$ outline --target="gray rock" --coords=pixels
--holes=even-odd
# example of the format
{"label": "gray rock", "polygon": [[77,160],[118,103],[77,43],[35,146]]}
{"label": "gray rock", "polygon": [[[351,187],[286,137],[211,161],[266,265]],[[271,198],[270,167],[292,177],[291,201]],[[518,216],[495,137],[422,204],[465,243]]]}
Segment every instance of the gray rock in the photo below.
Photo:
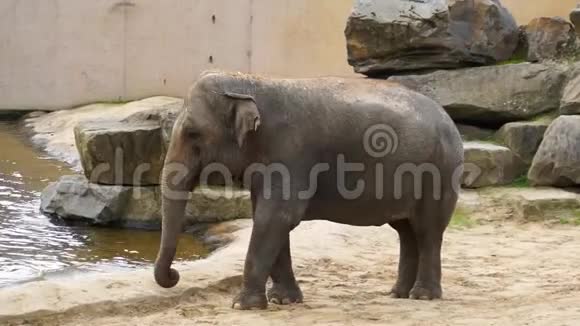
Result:
{"label": "gray rock", "polygon": [[528,175],[531,184],[538,186],[548,186],[567,187],[580,185],[580,116],[561,116],[555,120],[548,128],[544,136],[544,138],[533,160],[531,168]]}
{"label": "gray rock", "polygon": [[462,185],[467,188],[478,188],[490,186],[506,185],[512,182],[524,172],[525,168],[522,163],[508,148],[490,143],[476,142],[466,142],[464,145],[466,172],[462,181]]}
{"label": "gray rock", "polygon": [[[45,214],[71,222],[87,222],[91,224],[107,226],[111,225],[136,228],[159,229],[161,224],[161,193],[159,187],[136,187],[100,185],[89,183],[84,176],[64,176],[57,182],[50,184],[41,194],[41,211]],[[252,217],[252,209],[249,191],[235,189],[231,190],[214,187],[197,189],[191,194],[184,219],[184,226],[189,226],[201,223],[211,223]]]}
{"label": "gray rock", "polygon": [[427,74],[391,77],[387,80],[402,84],[432,98],[444,107],[455,121],[478,125],[501,125],[508,122],[526,120],[548,111],[557,110],[560,104],[560,97],[566,76],[562,67],[554,65],[523,63],[519,64],[472,68],[449,71],[439,71]]}
{"label": "gray rock", "polygon": [[564,224],[568,220],[574,221],[578,219],[578,212],[580,212],[580,194],[576,191],[572,191],[568,189],[564,189],[545,187],[536,188],[532,187],[504,187],[495,189],[491,192],[480,193],[482,197],[477,205],[473,209],[480,209],[485,205],[486,197],[492,204],[505,209],[510,209],[514,214],[516,218],[522,219],[528,221],[547,221],[554,220]]}
{"label": "gray rock", "polygon": [[120,121],[138,112],[149,111],[156,108],[179,107],[183,107],[183,99],[163,96],[158,96],[125,103],[96,103],[68,110],[64,110],[53,112],[34,118],[29,118],[24,121],[25,126],[33,133],[32,141],[44,149],[50,156],[66,162],[70,165],[77,171],[83,170],[80,161],[79,154],[75,145],[74,127],[81,123],[101,121],[105,120],[110,121]]}
{"label": "gray rock", "polygon": [[547,123],[537,122],[515,122],[506,124],[498,131],[497,136],[498,140],[507,146],[517,156],[526,164],[531,164],[535,154],[537,151],[543,138],[548,125]]}
{"label": "gray rock", "polygon": [[560,105],[560,113],[565,115],[569,115],[580,114],[580,74],[578,74],[570,80],[564,89]]}
{"label": "gray rock", "polygon": [[[252,218],[252,209],[249,191],[243,190],[226,190],[225,188],[211,187],[212,188],[205,187],[199,188],[192,192],[185,212],[184,221],[184,225],[188,226],[200,223],[212,223],[247,218]],[[131,194],[127,202],[121,218],[124,226],[135,227],[156,228],[160,227],[162,218],[161,211],[161,194],[160,187],[133,187]]]}
{"label": "gray rock", "polygon": [[132,124],[119,122],[100,121],[91,123],[81,123],[75,127],[75,140],[85,175],[91,182],[109,185],[158,185],[163,164],[165,151],[163,145],[161,128],[158,123],[150,122],[136,123]]}
{"label": "gray rock", "polygon": [[562,220],[566,218],[578,218],[577,212],[580,212],[580,195],[577,193],[560,189],[548,188],[530,188],[528,189],[521,189],[511,196],[515,205],[515,212],[518,217],[530,221],[541,221],[553,219],[557,219]]}
{"label": "gray rock", "polygon": [[573,25],[561,17],[539,17],[532,20],[524,29],[525,36],[527,41],[527,52],[526,59],[531,62],[558,59],[572,54],[575,48],[576,38],[575,29]]}
{"label": "gray rock", "polygon": [[106,187],[90,184],[83,176],[62,176],[58,182],[52,183],[44,189],[41,195],[41,211],[47,215],[59,217],[65,220],[74,220],[87,221],[93,224],[100,225],[107,225],[117,222],[122,214],[125,205],[130,195],[130,188],[119,186],[112,186]]}
{"label": "gray rock", "polygon": [[576,8],[571,11],[570,16],[570,20],[575,27],[576,28],[576,32],[577,34],[580,33],[580,3]]}
{"label": "gray rock", "polygon": [[163,141],[167,150],[173,129],[173,126],[178,115],[183,109],[183,102],[175,102],[159,107],[136,113],[124,119],[123,122],[127,122],[131,124],[147,122],[153,122],[158,123],[161,127]]}
{"label": "gray rock", "polygon": [[403,0],[357,0],[348,21],[345,33],[347,40],[348,60],[356,72],[371,76],[377,76],[413,70],[454,68],[477,65],[487,65],[509,59],[512,55],[518,43],[518,27],[512,15],[496,0],[474,0],[470,1],[460,0],[409,1]]}

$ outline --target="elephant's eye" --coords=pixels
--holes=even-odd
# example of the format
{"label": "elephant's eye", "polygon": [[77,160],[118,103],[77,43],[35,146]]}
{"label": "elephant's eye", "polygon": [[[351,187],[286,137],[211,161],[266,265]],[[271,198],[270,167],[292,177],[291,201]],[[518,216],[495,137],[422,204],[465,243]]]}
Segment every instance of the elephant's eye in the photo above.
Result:
{"label": "elephant's eye", "polygon": [[197,139],[201,136],[199,132],[194,131],[190,131],[189,133],[188,131],[188,136],[193,139]]}

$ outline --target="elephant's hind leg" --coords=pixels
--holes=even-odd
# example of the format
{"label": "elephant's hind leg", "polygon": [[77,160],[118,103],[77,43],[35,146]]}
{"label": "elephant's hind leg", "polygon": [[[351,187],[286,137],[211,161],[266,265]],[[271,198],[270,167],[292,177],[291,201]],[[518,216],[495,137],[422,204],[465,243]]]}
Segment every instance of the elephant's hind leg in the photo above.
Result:
{"label": "elephant's hind leg", "polygon": [[282,304],[301,303],[303,300],[303,296],[295,278],[292,266],[291,257],[289,235],[285,242],[272,269],[270,274],[273,284],[269,290],[267,295],[269,302],[277,304]]}
{"label": "elephant's hind leg", "polygon": [[409,220],[405,219],[389,223],[398,232],[400,243],[400,252],[398,272],[398,278],[389,295],[394,298],[408,298],[409,294],[415,283],[418,269],[419,255],[417,245],[417,241]]}
{"label": "elephant's hind leg", "polygon": [[410,298],[413,299],[427,300],[438,299],[442,297],[441,276],[441,246],[443,233],[431,230],[427,232],[418,232],[417,235],[419,254],[419,263],[416,281],[410,293]]}
{"label": "elephant's hind leg", "polygon": [[441,250],[444,232],[450,220],[454,210],[457,197],[456,193],[449,191],[439,200],[435,200],[427,198],[415,216],[410,219],[411,224],[417,240],[417,245],[419,256],[419,262],[416,281],[410,293],[410,298],[415,299],[428,299],[426,300],[438,299],[442,297],[441,276],[442,276],[441,265]]}

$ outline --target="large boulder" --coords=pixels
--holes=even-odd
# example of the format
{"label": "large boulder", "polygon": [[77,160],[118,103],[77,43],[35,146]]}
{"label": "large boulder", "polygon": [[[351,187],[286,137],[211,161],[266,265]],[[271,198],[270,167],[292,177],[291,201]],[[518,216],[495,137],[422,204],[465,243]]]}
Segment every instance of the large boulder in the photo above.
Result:
{"label": "large boulder", "polygon": [[573,25],[561,17],[539,17],[532,20],[524,29],[525,36],[527,43],[527,52],[526,59],[531,62],[556,59],[564,57],[571,54],[574,50],[576,41],[575,29]]}
{"label": "large boulder", "polygon": [[491,126],[499,126],[508,122],[530,119],[542,113],[557,110],[560,104],[560,97],[566,76],[562,67],[555,65],[521,63],[523,64],[503,65],[462,69],[450,71],[439,71],[427,74],[389,77],[389,81],[396,82],[429,96],[442,105],[454,120],[476,125]]}
{"label": "large boulder", "polygon": [[564,89],[560,104],[560,113],[565,115],[569,115],[580,114],[580,74],[578,74],[569,81]]}
{"label": "large boulder", "polygon": [[462,181],[462,185],[467,188],[477,188],[510,184],[518,177],[524,173],[525,168],[521,161],[512,153],[510,149],[495,144],[482,142],[465,142],[464,147],[466,171]]}
{"label": "large boulder", "polygon": [[539,122],[513,122],[505,125],[498,131],[497,138],[511,150],[517,156],[526,164],[531,164],[535,154],[537,151],[543,138],[548,125],[547,123]]}
{"label": "large boulder", "polygon": [[167,149],[171,138],[173,127],[179,113],[182,111],[183,105],[182,103],[176,102],[146,110],[136,113],[122,120],[124,122],[132,124],[138,124],[146,122],[153,122],[159,124],[161,128],[162,138],[165,148]]}
{"label": "large boulder", "polygon": [[82,167],[80,163],[80,157],[75,145],[75,141],[74,128],[79,124],[87,122],[108,121],[121,121],[136,113],[147,111],[150,112],[160,108],[160,110],[172,110],[183,107],[184,99],[162,96],[158,96],[125,103],[100,103],[92,104],[68,110],[62,110],[34,117],[27,117],[24,123],[33,132],[32,141],[36,144],[42,147],[53,157],[68,163],[76,170],[80,171]]}
{"label": "large boulder", "polygon": [[79,152],[85,176],[93,183],[109,185],[133,185],[137,186],[158,185],[163,164],[165,151],[162,140],[162,131],[158,123],[149,122],[129,124],[130,123],[101,121],[92,123],[81,123],[74,128],[76,145]]}
{"label": "large boulder", "polygon": [[561,116],[555,120],[548,128],[544,136],[544,138],[533,160],[531,168],[528,175],[530,182],[534,185],[565,187],[575,186],[580,185],[580,116]]}
{"label": "large boulder", "polygon": [[357,0],[347,23],[346,34],[349,64],[353,66],[355,71],[370,76],[378,76],[413,70],[454,68],[477,65],[487,65],[509,59],[512,55],[518,43],[518,27],[512,15],[501,4],[498,0],[447,0],[419,1],[393,0]]}
{"label": "large boulder", "polygon": [[[52,183],[41,193],[41,211],[45,214],[71,223],[80,222],[95,225],[132,227],[154,229],[159,229],[161,224],[161,196],[160,187],[143,187],[109,186],[90,183],[84,176],[64,176],[57,182]],[[191,195],[186,210],[184,225],[188,226],[203,223],[217,222],[243,218],[251,218],[252,210],[249,192],[242,190],[204,187],[195,190]]]}

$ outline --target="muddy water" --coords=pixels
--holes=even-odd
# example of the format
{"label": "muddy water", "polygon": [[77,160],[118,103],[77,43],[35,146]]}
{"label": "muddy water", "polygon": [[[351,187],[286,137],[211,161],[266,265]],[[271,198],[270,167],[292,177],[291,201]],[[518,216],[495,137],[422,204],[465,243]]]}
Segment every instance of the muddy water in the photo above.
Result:
{"label": "muddy water", "polygon": [[[51,160],[32,148],[16,123],[0,121],[0,287],[11,284],[50,277],[56,277],[73,272],[122,270],[151,265],[155,258],[159,242],[159,233],[142,231],[66,226],[51,222],[48,218],[39,213],[40,192],[49,183],[58,179],[61,175],[75,173],[59,161]],[[184,235],[180,242],[181,252],[178,252],[178,259],[183,260],[195,259],[208,254],[202,244],[191,236]]]}

